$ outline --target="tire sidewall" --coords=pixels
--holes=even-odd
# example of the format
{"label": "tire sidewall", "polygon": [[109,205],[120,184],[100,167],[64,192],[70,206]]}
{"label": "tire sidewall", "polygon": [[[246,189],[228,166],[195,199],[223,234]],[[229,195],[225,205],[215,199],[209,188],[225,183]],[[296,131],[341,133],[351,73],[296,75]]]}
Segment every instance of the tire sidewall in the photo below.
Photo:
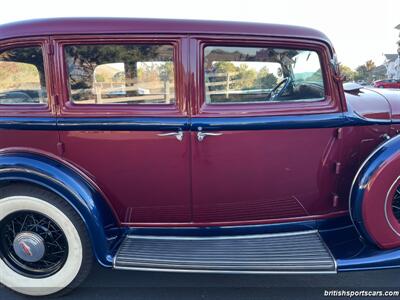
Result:
{"label": "tire sidewall", "polygon": [[62,290],[70,284],[78,274],[82,264],[83,258],[83,249],[81,239],[77,229],[73,223],[63,211],[54,205],[46,201],[32,196],[21,195],[19,196],[11,196],[0,199],[0,221],[10,214],[17,211],[26,210],[35,211],[48,217],[54,221],[61,228],[65,235],[68,243],[68,256],[62,268],[56,273],[48,277],[42,278],[32,278],[19,274],[8,266],[4,261],[0,259],[0,282],[9,288],[15,291],[26,295],[39,296],[47,295],[56,293]]}

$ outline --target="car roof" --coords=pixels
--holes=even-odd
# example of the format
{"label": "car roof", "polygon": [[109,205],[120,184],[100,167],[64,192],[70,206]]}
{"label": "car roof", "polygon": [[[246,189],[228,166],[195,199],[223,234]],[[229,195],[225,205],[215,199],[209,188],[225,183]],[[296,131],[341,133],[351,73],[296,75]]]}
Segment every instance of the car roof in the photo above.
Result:
{"label": "car roof", "polygon": [[228,34],[258,36],[292,37],[317,40],[322,41],[331,46],[330,42],[326,35],[317,30],[305,27],[273,24],[221,21],[189,20],[155,19],[106,18],[59,18],[57,19],[39,19],[22,21],[0,25],[0,39],[48,35],[82,34],[149,33],[157,33],[164,34],[168,33],[183,34]]}

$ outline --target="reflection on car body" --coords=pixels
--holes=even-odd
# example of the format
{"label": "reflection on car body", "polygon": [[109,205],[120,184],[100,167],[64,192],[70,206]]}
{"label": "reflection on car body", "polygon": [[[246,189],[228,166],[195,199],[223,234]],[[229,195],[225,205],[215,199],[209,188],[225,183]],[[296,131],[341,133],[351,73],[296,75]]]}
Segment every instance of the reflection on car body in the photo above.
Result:
{"label": "reflection on car body", "polygon": [[64,293],[77,286],[89,272],[92,260],[105,267],[132,270],[243,274],[333,274],[338,272],[399,267],[400,249],[400,93],[394,89],[376,89],[354,83],[344,85],[332,44],[324,34],[313,29],[294,26],[229,22],[115,19],[94,18],[28,21],[0,26],[0,282],[21,294],[40,296]]}

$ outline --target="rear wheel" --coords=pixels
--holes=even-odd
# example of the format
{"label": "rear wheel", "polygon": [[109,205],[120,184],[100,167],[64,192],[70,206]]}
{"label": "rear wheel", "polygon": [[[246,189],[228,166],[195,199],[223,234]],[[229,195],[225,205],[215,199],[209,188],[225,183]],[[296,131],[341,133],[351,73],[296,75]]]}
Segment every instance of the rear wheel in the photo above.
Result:
{"label": "rear wheel", "polygon": [[394,192],[394,194],[392,198],[391,206],[393,214],[397,221],[400,223],[400,186],[397,186]]}
{"label": "rear wheel", "polygon": [[41,296],[65,293],[80,284],[89,273],[93,258],[91,248],[86,229],[80,217],[71,206],[58,196],[48,191],[34,186],[23,184],[14,184],[0,189],[0,265],[1,283],[15,291],[27,295]]}

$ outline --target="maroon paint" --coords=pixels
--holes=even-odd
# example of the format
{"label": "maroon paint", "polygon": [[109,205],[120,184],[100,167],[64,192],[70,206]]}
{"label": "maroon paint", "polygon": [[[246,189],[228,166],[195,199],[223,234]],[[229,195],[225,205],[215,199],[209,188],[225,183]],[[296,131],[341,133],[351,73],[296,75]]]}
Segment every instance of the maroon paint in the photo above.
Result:
{"label": "maroon paint", "polygon": [[[195,133],[186,133],[183,142],[179,142],[173,137],[157,137],[158,132],[100,131],[61,131],[61,139],[66,145],[64,157],[96,182],[111,202],[122,224],[140,226],[198,226],[256,224],[334,217],[346,213],[349,186],[361,162],[381,141],[382,134],[395,132],[397,127],[382,126],[345,127],[339,132],[335,129],[315,129],[244,131],[227,131],[220,137],[208,137],[200,144],[195,138]],[[273,107],[254,105],[212,107],[204,104],[200,52],[207,43],[274,45],[312,49],[318,51],[325,67],[329,64],[330,41],[321,33],[311,29],[276,25],[189,21],[106,19],[63,19],[59,20],[44,20],[4,25],[0,27],[0,49],[18,45],[42,45],[43,49],[49,49],[49,42],[54,48],[54,57],[44,52],[50,105],[36,108],[30,107],[0,106],[1,116],[16,116],[23,115],[75,117],[80,116],[171,116],[208,117],[250,115],[276,115],[344,112],[347,108],[341,84],[328,68],[322,68],[327,89],[325,100],[317,103],[279,104]],[[157,106],[127,109],[110,105],[103,107],[75,106],[68,101],[65,67],[62,56],[62,45],[94,41],[105,42],[166,42],[175,46],[177,105],[165,107]],[[395,94],[385,94],[390,103],[371,91],[361,96],[348,96],[349,107],[363,117],[375,119],[389,119],[391,105],[394,119],[400,119],[400,105]],[[8,131],[1,131],[1,147],[26,147],[34,151],[44,151],[57,155],[58,132],[54,131]],[[340,197],[335,207],[333,200],[336,193]],[[340,162],[340,168],[334,168]]]}
{"label": "maroon paint", "polygon": [[53,97],[52,88],[51,75],[52,65],[48,55],[46,55],[49,44],[49,37],[33,37],[31,38],[19,38],[11,39],[4,41],[0,41],[0,51],[2,52],[7,50],[11,48],[31,46],[38,46],[42,48],[43,54],[43,59],[44,67],[46,75],[46,84],[48,92],[48,105],[45,104],[41,105],[0,105],[0,116],[18,116],[41,117],[54,117],[55,109],[55,105]]}
{"label": "maroon paint", "polygon": [[[94,36],[59,36],[51,38],[51,44],[54,44],[56,78],[55,78],[57,93],[60,99],[60,106],[57,112],[63,117],[89,117],[132,116],[161,116],[178,117],[187,115],[187,104],[186,97],[188,85],[188,74],[185,68],[188,52],[187,38],[179,36],[139,35],[141,36],[123,35],[115,35],[111,36],[98,35]],[[98,105],[75,105],[69,100],[68,83],[68,76],[63,55],[63,48],[65,45],[88,44],[109,44],[134,43],[141,44],[168,44],[174,46],[174,51],[176,94],[176,104],[166,105],[148,105],[142,106],[132,105],[126,106],[118,104]]]}
{"label": "maroon paint", "polygon": [[35,36],[50,36],[70,34],[83,35],[92,34],[166,34],[170,33],[191,34],[229,34],[240,35],[244,37],[249,36],[267,36],[286,37],[291,38],[296,37],[310,40],[321,40],[329,44],[331,44],[326,35],[321,32],[314,29],[295,26],[272,24],[248,23],[221,21],[178,20],[158,19],[135,19],[113,18],[60,18],[56,19],[48,19],[24,21],[6,24],[0,27],[0,40],[9,38]]}
{"label": "maroon paint", "polygon": [[399,92],[395,90],[385,89],[373,89],[374,92],[378,94],[387,99],[387,100],[390,105],[392,116],[393,121],[397,122],[397,124],[400,120],[400,94]]}
{"label": "maroon paint", "polygon": [[[400,154],[397,154],[389,159],[375,171],[373,176],[369,181],[368,187],[364,194],[362,210],[364,225],[371,237],[380,248],[387,249],[392,248],[399,245],[400,229],[400,225],[393,214],[391,204],[395,191],[399,184]],[[385,202],[386,196],[388,200],[385,207]],[[391,224],[392,228],[388,226],[388,222]]]}
{"label": "maroon paint", "polygon": [[[333,192],[336,188],[336,177],[333,165],[339,158],[339,143],[337,142],[335,129],[306,129],[302,130],[224,131],[222,136],[206,138],[203,142],[197,142],[196,133],[192,133],[192,159],[193,219],[195,223],[238,221],[248,221],[303,217],[322,214],[340,210],[345,206],[332,207]],[[314,41],[306,42],[294,39],[287,40],[274,38],[262,39],[225,36],[194,36],[191,41],[191,70],[194,74],[191,93],[193,117],[232,117],[239,116],[307,114],[340,111],[340,100],[330,87],[332,83],[329,69],[323,68],[324,79],[327,87],[325,100],[320,102],[210,105],[205,104],[202,52],[207,45],[230,45],[296,48],[317,50],[324,65],[328,65],[326,44]],[[311,153],[306,149],[311,149]]]}
{"label": "maroon paint", "polygon": [[63,131],[60,138],[66,143],[65,159],[85,170],[111,200],[121,221],[125,223],[140,222],[189,222],[191,217],[190,210],[189,142],[187,137],[181,142],[177,141],[175,137],[157,137],[158,132],[100,131]]}
{"label": "maroon paint", "polygon": [[[229,117],[252,116],[267,116],[288,115],[322,113],[332,113],[341,111],[341,102],[340,96],[337,91],[333,86],[332,73],[330,68],[326,68],[329,64],[329,59],[328,54],[330,50],[327,45],[319,41],[310,40],[306,42],[303,40],[296,38],[287,39],[266,37],[248,37],[216,35],[200,36],[193,35],[190,41],[191,59],[190,70],[193,77],[191,84],[192,89],[190,95],[192,107],[192,113],[193,117]],[[320,57],[325,86],[325,97],[324,101],[301,101],[294,103],[287,102],[277,103],[239,104],[226,104],[210,105],[205,103],[204,89],[203,50],[207,45],[244,46],[270,47],[304,49],[316,51]]]}
{"label": "maroon paint", "polygon": [[[43,53],[43,59],[46,76],[46,83],[48,94],[48,104],[38,105],[0,105],[0,117],[46,117],[55,118],[55,109],[54,100],[52,96],[51,71],[51,63],[46,55],[49,43],[48,37],[28,37],[26,38],[15,38],[0,42],[0,51],[5,51],[10,48],[32,46],[41,46]],[[57,147],[59,140],[59,136],[57,131],[35,130],[0,130],[0,152],[15,151],[30,151],[44,155],[53,156],[59,155]]]}
{"label": "maroon paint", "polygon": [[[381,95],[372,90],[365,89],[358,95],[346,94],[346,98],[347,102],[351,109],[359,116],[366,119],[379,120],[391,120],[391,109],[393,105],[396,105],[396,103],[390,103]],[[400,109],[400,106],[397,107]]]}
{"label": "maroon paint", "polygon": [[196,134],[192,132],[193,174],[193,200],[194,222],[211,222],[268,219],[309,216],[327,213],[343,209],[343,207],[332,208],[332,191],[336,191],[336,177],[333,165],[339,159],[338,142],[335,129],[306,129],[302,130],[225,131],[222,136],[208,137],[202,142],[197,141]]}
{"label": "maroon paint", "polygon": [[33,151],[37,153],[43,153],[53,155],[58,155],[57,144],[59,140],[58,133],[57,131],[49,131],[27,130],[0,130],[0,151],[6,151],[12,149],[17,149],[25,151]]}

